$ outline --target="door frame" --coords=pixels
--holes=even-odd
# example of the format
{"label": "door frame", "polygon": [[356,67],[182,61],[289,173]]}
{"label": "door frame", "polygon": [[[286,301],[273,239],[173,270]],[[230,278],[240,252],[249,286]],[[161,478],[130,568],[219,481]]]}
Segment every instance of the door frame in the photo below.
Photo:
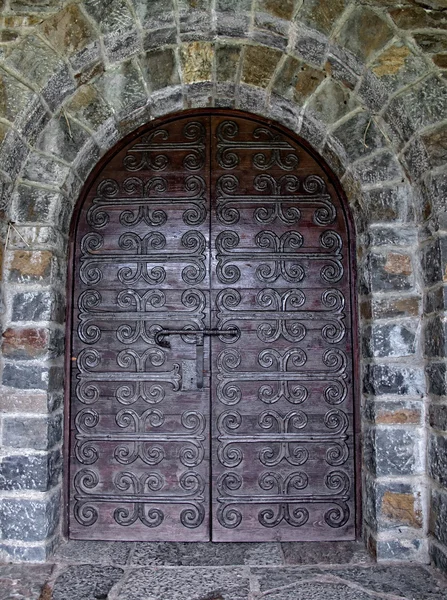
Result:
{"label": "door frame", "polygon": [[141,126],[118,141],[113,148],[102,156],[90,173],[80,193],[74,208],[69,229],[67,278],[66,283],[66,304],[64,382],[64,431],[62,451],[63,455],[63,499],[62,534],[68,539],[69,514],[70,464],[69,458],[70,444],[70,390],[72,358],[71,353],[71,339],[74,287],[74,276],[75,242],[81,210],[85,200],[98,176],[106,164],[128,144],[150,130],[181,118],[212,115],[244,118],[267,126],[272,126],[293,139],[306,150],[319,165],[330,180],[340,199],[347,226],[349,260],[351,269],[351,283],[350,296],[352,312],[351,319],[351,332],[353,367],[353,403],[354,461],[355,483],[354,487],[355,499],[354,503],[356,512],[355,522],[356,540],[362,539],[362,450],[362,439],[360,405],[360,372],[359,313],[357,287],[356,233],[353,216],[345,193],[338,177],[323,158],[308,142],[288,128],[273,120],[243,110],[214,108],[210,107],[180,111],[153,120]]}

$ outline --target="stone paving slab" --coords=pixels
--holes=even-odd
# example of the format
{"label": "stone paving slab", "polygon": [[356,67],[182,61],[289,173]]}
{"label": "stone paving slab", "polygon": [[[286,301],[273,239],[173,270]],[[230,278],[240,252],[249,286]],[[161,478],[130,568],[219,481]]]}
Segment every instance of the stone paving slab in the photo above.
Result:
{"label": "stone paving slab", "polygon": [[[319,551],[318,544],[240,543],[147,543],[71,541],[60,546],[55,557],[56,565],[0,565],[0,600],[373,600],[447,600],[447,580],[437,570],[418,564],[373,564],[358,544],[322,544]],[[346,560],[345,564],[336,564],[342,557]]]}
{"label": "stone paving slab", "polygon": [[280,565],[284,563],[284,559],[280,543],[153,543],[137,543],[131,559],[131,564],[140,566],[147,565],[184,566],[220,566],[253,565]]}
{"label": "stone paving slab", "polygon": [[7,565],[0,565],[0,600],[38,600],[41,594],[44,585],[52,573],[53,565],[22,565],[9,564]]}
{"label": "stone paving slab", "polygon": [[248,600],[250,589],[249,568],[219,567],[188,567],[178,568],[154,567],[132,571],[110,596],[110,600]]}

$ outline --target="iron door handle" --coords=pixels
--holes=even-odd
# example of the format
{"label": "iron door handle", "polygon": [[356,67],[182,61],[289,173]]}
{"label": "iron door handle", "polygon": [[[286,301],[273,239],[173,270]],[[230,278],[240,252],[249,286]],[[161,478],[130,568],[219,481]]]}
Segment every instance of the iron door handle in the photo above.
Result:
{"label": "iron door handle", "polygon": [[154,339],[157,345],[166,348],[170,348],[170,344],[168,340],[164,339],[166,336],[175,335],[195,335],[196,339],[196,366],[197,388],[203,389],[204,373],[204,335],[213,336],[226,335],[237,336],[239,332],[237,329],[220,330],[216,329],[190,330],[174,330],[162,329],[155,334]]}

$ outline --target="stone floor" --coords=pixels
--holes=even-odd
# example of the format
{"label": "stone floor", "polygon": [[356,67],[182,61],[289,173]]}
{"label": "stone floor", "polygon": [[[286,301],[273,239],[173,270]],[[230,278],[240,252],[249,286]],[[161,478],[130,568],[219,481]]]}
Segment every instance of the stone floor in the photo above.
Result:
{"label": "stone floor", "polygon": [[70,542],[60,546],[53,565],[0,565],[0,600],[262,600],[413,600],[447,600],[447,580],[433,569],[420,565],[373,564],[360,545],[348,543],[334,544],[292,543],[238,544]]}

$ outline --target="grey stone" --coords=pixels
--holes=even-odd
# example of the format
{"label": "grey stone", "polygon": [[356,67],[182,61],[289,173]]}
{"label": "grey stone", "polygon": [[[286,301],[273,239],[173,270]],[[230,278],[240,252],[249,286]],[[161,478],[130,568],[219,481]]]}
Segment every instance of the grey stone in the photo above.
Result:
{"label": "grey stone", "polygon": [[390,394],[422,396],[425,390],[425,377],[422,369],[396,365],[369,365],[365,367],[364,378],[364,392],[378,395]]}
{"label": "grey stone", "polygon": [[101,0],[84,0],[83,4],[87,12],[97,23],[102,32],[105,33],[116,31],[121,31],[132,28],[135,24],[133,16],[125,0],[108,0],[106,3]]}
{"label": "grey stone", "polygon": [[446,546],[447,546],[447,491],[443,490],[443,491],[434,489],[431,494],[430,511],[430,518],[429,522],[430,531],[438,542]]}
{"label": "grey stone", "polygon": [[[26,565],[26,566],[10,564],[0,566],[0,599],[7,600],[8,597],[17,600],[39,600],[44,583],[50,576],[53,569],[52,564],[44,565]],[[0,543],[0,550],[3,548]]]}
{"label": "grey stone", "polygon": [[398,96],[391,101],[388,108],[385,112],[383,116],[395,139],[395,140],[401,143],[395,145],[401,145],[409,140],[416,130],[416,126],[410,117],[407,107],[408,102],[406,102],[404,98]]}
{"label": "grey stone", "polygon": [[377,566],[367,569],[356,568],[342,569],[336,572],[338,576],[348,581],[352,581],[373,592],[384,594],[393,594],[397,596],[414,600],[426,600],[430,598],[434,600],[442,600],[444,592],[437,584],[437,581],[428,570],[422,566],[414,565],[409,566],[399,565],[398,569],[388,566]]}
{"label": "grey stone", "polygon": [[444,199],[447,197],[447,173],[440,173],[435,175],[429,174],[423,185],[422,192],[425,197],[427,197],[435,212],[438,223],[441,229],[447,230],[447,206]]}
{"label": "grey stone", "polygon": [[18,72],[21,76],[39,86],[43,86],[54,73],[60,68],[61,64],[60,59],[52,49],[35,35],[32,34],[25,37],[21,44],[15,47],[6,60],[6,64],[11,68]]}
{"label": "grey stone", "polygon": [[418,329],[418,323],[408,322],[396,324],[374,324],[366,328],[364,338],[365,342],[364,347],[366,357],[401,357],[414,355],[416,350],[416,336]]}
{"label": "grey stone", "polygon": [[375,185],[383,182],[396,180],[402,178],[402,171],[400,166],[393,154],[386,150],[383,151],[372,156],[357,162],[354,169],[360,180],[366,185]]}
{"label": "grey stone", "polygon": [[354,89],[358,81],[359,77],[362,73],[364,69],[363,64],[351,53],[337,46],[330,46],[327,59],[327,67],[332,77],[350,89]]}
{"label": "grey stone", "polygon": [[60,495],[53,495],[46,501],[39,501],[23,499],[2,499],[0,506],[0,521],[2,528],[3,536],[3,540],[19,540],[27,542],[32,542],[44,540],[52,536],[59,524],[61,501]]}
{"label": "grey stone", "polygon": [[147,0],[131,0],[138,19],[144,28],[156,31],[170,26],[170,27],[174,28],[174,5],[173,0],[152,0],[148,3]]}
{"label": "grey stone", "polygon": [[28,448],[36,450],[47,450],[60,443],[62,436],[62,418],[60,414],[52,417],[5,417],[3,420],[3,445],[7,447],[18,448]]}
{"label": "grey stone", "polygon": [[369,256],[369,274],[370,286],[372,291],[404,290],[411,290],[414,285],[414,275],[412,262],[409,255],[395,251],[384,254],[377,252],[371,252]]}
{"label": "grey stone", "polygon": [[51,185],[58,188],[63,184],[69,175],[70,171],[70,167],[67,165],[42,154],[35,152],[31,152],[24,169],[23,178],[29,181]]}
{"label": "grey stone", "polygon": [[298,27],[296,41],[294,48],[295,54],[306,61],[306,63],[317,66],[323,65],[328,51],[328,43],[326,37],[313,30],[302,27]]}
{"label": "grey stone", "polygon": [[174,27],[167,27],[143,32],[143,50],[157,49],[161,46],[175,44],[177,41],[177,29]]}
{"label": "grey stone", "polygon": [[[429,422],[430,426],[434,428],[442,431],[447,433],[447,404],[435,404],[431,403],[429,407]],[[446,364],[441,363],[444,368],[442,373],[443,377],[443,381],[445,381]]]}
{"label": "grey stone", "polygon": [[59,451],[54,451],[46,454],[28,455],[16,455],[3,457],[0,467],[0,489],[5,490],[26,490],[47,491],[56,485],[59,479],[61,473],[62,465],[61,455]]}
{"label": "grey stone", "polygon": [[75,91],[76,87],[75,83],[67,67],[64,65],[58,72],[51,76],[42,91],[42,95],[51,110],[54,111],[61,105],[64,99]]}
{"label": "grey stone", "polygon": [[409,203],[411,200],[411,194],[408,189],[404,186],[389,187],[381,186],[381,188],[367,192],[364,196],[365,207],[369,221],[373,223],[384,223],[392,221],[407,221],[409,210]]}
{"label": "grey stone", "polygon": [[392,475],[398,476],[403,475],[411,475],[422,471],[419,448],[420,441],[418,431],[414,428],[394,428],[388,427],[385,429],[377,428],[375,437],[376,451],[376,472],[377,476]]}
{"label": "grey stone", "polygon": [[[5,560],[24,563],[42,563],[51,559],[53,545],[51,540],[49,543],[45,542],[35,543],[31,546],[27,545],[23,545],[18,541],[6,542],[4,543],[0,543],[0,555],[5,557]],[[30,597],[34,600],[41,600],[41,595],[34,597]],[[27,596],[22,600],[31,600],[29,596]],[[12,597],[8,595],[6,600],[8,600]]]}
{"label": "grey stone", "polygon": [[249,29],[250,23],[250,13],[246,14],[225,12],[216,12],[216,32],[219,36],[228,37],[245,37]]}
{"label": "grey stone", "polygon": [[93,138],[88,140],[80,150],[73,164],[73,167],[82,181],[85,181],[90,172],[95,166],[99,160],[100,155],[99,148]]}
{"label": "grey stone", "polygon": [[83,72],[89,69],[94,64],[101,60],[101,51],[99,42],[96,40],[69,57],[69,62],[72,68],[75,72],[75,78],[81,83],[83,83],[82,78]]}
{"label": "grey stone", "polygon": [[439,483],[445,487],[447,487],[447,436],[440,434],[431,433],[429,436],[428,445],[428,464],[429,474]]}
{"label": "grey stone", "polygon": [[123,570],[119,568],[110,566],[102,566],[81,565],[68,567],[62,574],[58,576],[53,586],[52,595],[52,600],[88,600],[107,599],[110,592],[115,584],[120,581],[123,575]]}
{"label": "grey stone", "polygon": [[80,563],[85,563],[94,565],[98,564],[121,565],[125,565],[130,555],[131,549],[134,545],[124,542],[83,541],[79,540],[70,540],[63,543],[57,548],[54,559],[56,562],[71,563],[69,564]]}
{"label": "grey stone", "polygon": [[325,82],[315,93],[311,98],[308,105],[311,110],[319,115],[325,123],[334,123],[350,112],[357,108],[359,104],[357,100],[350,90],[332,78],[328,78]]}
{"label": "grey stone", "polygon": [[364,75],[358,90],[358,97],[362,99],[367,107],[374,112],[380,112],[381,110],[388,100],[388,93],[384,84],[368,70]]}
{"label": "grey stone", "polygon": [[362,543],[358,542],[289,542],[281,544],[285,559],[286,564],[291,565],[334,564],[361,564],[370,563],[371,559],[368,555]]}
{"label": "grey stone", "polygon": [[104,46],[107,59],[111,62],[118,62],[130,57],[140,51],[142,46],[139,32],[135,30],[130,30],[122,32],[118,30],[111,33],[104,37]]}
{"label": "grey stone", "polygon": [[46,390],[48,387],[49,375],[49,371],[48,367],[43,367],[39,365],[26,365],[11,363],[9,362],[5,364],[2,377],[3,384],[7,386],[23,389],[35,389]]}
{"label": "grey stone", "polygon": [[447,365],[444,363],[430,363],[426,366],[426,370],[428,385],[428,393],[441,396],[443,395],[447,395]]}
{"label": "grey stone", "polygon": [[446,357],[447,351],[447,323],[438,316],[437,315],[426,320],[424,331],[424,355],[430,358],[437,357]]}
{"label": "grey stone", "polygon": [[20,136],[14,130],[10,130],[4,140],[0,150],[0,168],[13,180],[19,173],[27,157],[29,151],[26,145]]}
{"label": "grey stone", "polygon": [[114,108],[119,119],[123,113],[129,113],[137,108],[145,105],[148,100],[144,85],[142,74],[134,60],[130,60],[120,64],[106,71],[101,78],[94,83],[99,92],[104,98],[108,104]]}
{"label": "grey stone", "polygon": [[[208,2],[204,3],[199,0],[179,0],[179,30],[182,41],[188,41],[205,40],[210,39],[212,32],[211,14],[208,9],[209,7]],[[195,3],[195,10],[191,10],[191,3]]]}
{"label": "grey stone", "polygon": [[12,212],[15,223],[39,223],[60,224],[59,217],[62,211],[62,207],[66,204],[66,200],[61,194],[54,192],[26,185],[19,185],[12,199]]}
{"label": "grey stone", "polygon": [[436,567],[445,573],[447,573],[447,551],[438,546],[431,543],[429,549],[429,553],[433,563]]}
{"label": "grey stone", "polygon": [[424,280],[426,285],[430,286],[436,284],[442,279],[441,258],[441,247],[439,238],[430,241],[422,247],[421,254],[421,262]]}
{"label": "grey stone", "polygon": [[418,241],[417,236],[417,229],[413,226],[396,226],[396,224],[388,227],[384,225],[376,226],[371,226],[368,233],[369,243],[372,246],[390,246],[403,247],[416,246]]}
{"label": "grey stone", "polygon": [[318,568],[308,568],[304,569],[290,566],[288,567],[278,567],[274,569],[258,567],[250,569],[250,571],[257,581],[257,585],[262,593],[296,583],[303,585],[303,582],[314,579],[320,575],[322,575],[322,570]]}
{"label": "grey stone", "polygon": [[326,600],[371,600],[371,596],[366,591],[364,592],[357,589],[354,590],[345,585],[332,582],[325,582],[321,583],[317,582],[302,582],[284,590],[272,591],[265,596],[266,600],[318,600],[322,598]]}
{"label": "grey stone", "polygon": [[264,543],[260,544],[252,543],[155,543],[138,543],[132,556],[132,564],[140,566],[154,566],[158,565],[169,566],[221,566],[282,564],[281,545],[273,543]]}
{"label": "grey stone", "polygon": [[360,112],[355,114],[351,119],[345,121],[332,133],[342,144],[351,161],[354,161],[383,147],[386,145],[383,135],[377,126],[371,113]]}
{"label": "grey stone", "polygon": [[50,119],[51,116],[47,109],[41,102],[40,97],[34,97],[27,107],[20,114],[15,122],[16,128],[27,141],[30,144],[34,144],[38,136]]}
{"label": "grey stone", "polygon": [[57,292],[45,291],[32,291],[28,292],[20,292],[14,295],[12,299],[12,321],[55,321],[61,323],[64,319],[64,301],[61,295]]}
{"label": "grey stone", "polygon": [[79,150],[85,143],[89,136],[88,132],[69,117],[65,111],[63,111],[51,120],[39,136],[38,144],[38,148],[45,152],[54,154],[55,156],[68,162],[71,162],[76,157]]}
{"label": "grey stone", "polygon": [[[226,598],[233,600],[246,600],[249,592],[249,576],[248,569],[234,567],[222,568],[216,567],[212,569],[199,567],[195,568],[174,569],[166,567],[155,567],[131,571],[127,577],[125,585],[125,594],[126,600],[157,600],[164,598],[171,600],[187,600],[212,599],[216,600]],[[59,600],[69,600],[66,596]],[[54,600],[60,599],[54,596]]]}
{"label": "grey stone", "polygon": [[180,80],[179,67],[177,63],[175,53],[171,47],[163,50],[158,50],[146,53],[140,60],[144,73],[152,91],[160,89],[169,86],[179,85],[181,82]]}
{"label": "grey stone", "polygon": [[418,137],[414,137],[406,148],[404,154],[404,160],[407,167],[407,170],[410,174],[413,180],[419,179],[430,169],[430,161],[425,147],[421,140]]}

